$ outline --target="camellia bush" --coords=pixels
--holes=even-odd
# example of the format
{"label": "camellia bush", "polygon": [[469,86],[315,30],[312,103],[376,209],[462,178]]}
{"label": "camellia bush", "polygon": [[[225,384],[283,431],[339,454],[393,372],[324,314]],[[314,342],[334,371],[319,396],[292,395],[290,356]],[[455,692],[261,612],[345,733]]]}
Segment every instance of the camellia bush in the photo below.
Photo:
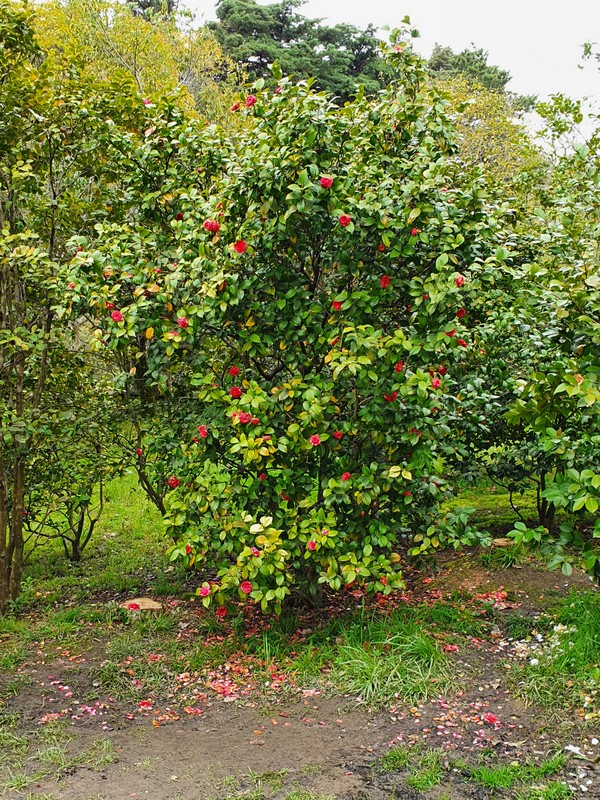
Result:
{"label": "camellia bush", "polygon": [[[130,183],[145,193],[127,223],[98,225],[97,240],[77,240],[82,249],[70,264],[74,304],[96,315],[98,345],[129,353],[131,381],[142,379],[154,394],[153,416],[139,445],[139,457],[160,465],[167,485],[165,521],[174,542],[170,556],[213,576],[197,589],[205,606],[218,605],[222,616],[228,598],[247,598],[276,611],[291,593],[314,597],[324,586],[336,590],[357,583],[384,595],[402,584],[402,554],[477,541],[465,514],[443,515],[438,507],[449,491],[447,465],[461,450],[461,426],[478,422],[468,403],[470,364],[480,358],[474,301],[497,279],[497,247],[502,237],[501,215],[487,206],[480,182],[453,159],[457,144],[444,96],[428,85],[422,63],[397,31],[387,54],[399,78],[373,100],[360,95],[342,107],[304,82],[295,84],[275,72],[273,86],[260,81],[230,111],[246,118],[236,135],[178,116],[166,101],[148,109],[147,129],[139,134],[112,132],[116,148],[129,154]],[[179,411],[166,448],[160,428],[160,406]]]}

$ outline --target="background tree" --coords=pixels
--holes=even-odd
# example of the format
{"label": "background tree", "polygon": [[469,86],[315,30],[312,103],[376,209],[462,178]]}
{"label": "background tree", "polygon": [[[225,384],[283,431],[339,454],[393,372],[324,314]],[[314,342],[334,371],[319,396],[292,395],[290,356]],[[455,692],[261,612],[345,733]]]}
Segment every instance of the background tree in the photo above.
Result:
{"label": "background tree", "polygon": [[[121,70],[132,76],[141,94],[167,93],[180,87],[188,91],[187,105],[211,121],[230,121],[228,111],[235,86],[242,77],[233,62],[224,55],[219,44],[207,28],[195,29],[187,17],[144,16],[136,14],[130,5],[112,0],[53,0],[38,7],[35,23],[38,41],[46,52],[63,58],[66,63],[77,63],[93,81],[112,80]],[[183,93],[182,102],[187,101]]]}
{"label": "background tree", "polygon": [[262,6],[253,0],[219,0],[216,7],[218,22],[208,23],[226,54],[247,71],[251,80],[269,76],[268,65],[277,61],[285,75],[292,75],[297,79],[315,78],[317,87],[345,100],[354,92],[358,84],[362,83],[370,94],[386,83],[387,66],[378,54],[378,44],[375,28],[370,26],[363,30],[347,24],[326,27],[317,19],[308,19],[297,12],[303,0],[291,0]]}
{"label": "background tree", "polygon": [[510,73],[506,70],[488,63],[488,52],[481,48],[477,48],[473,45],[456,54],[450,47],[440,45],[436,43],[428,62],[429,71],[437,78],[444,80],[457,78],[461,78],[474,85],[483,87],[491,91],[500,93],[509,98],[513,111],[527,111],[532,109],[536,100],[536,96],[525,96],[517,95],[507,90],[507,85],[511,79]]}

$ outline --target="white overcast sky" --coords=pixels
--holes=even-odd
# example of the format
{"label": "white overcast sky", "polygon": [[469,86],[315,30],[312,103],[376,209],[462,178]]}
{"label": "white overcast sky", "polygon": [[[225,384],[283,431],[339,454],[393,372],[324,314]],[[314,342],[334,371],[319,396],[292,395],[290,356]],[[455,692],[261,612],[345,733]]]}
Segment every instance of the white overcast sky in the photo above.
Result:
{"label": "white overcast sky", "polygon": [[[489,51],[489,62],[509,70],[512,76],[509,88],[518,93],[545,96],[554,92],[562,92],[574,97],[591,96],[600,102],[600,73],[589,61],[583,70],[577,69],[581,61],[581,46],[586,41],[600,42],[600,0],[459,0],[308,0],[299,10],[304,16],[324,19],[329,25],[344,21],[363,28],[369,23],[394,27],[407,14],[422,35],[415,45],[427,57],[436,42],[459,51],[472,43]],[[215,19],[214,0],[182,0],[197,16],[197,22]],[[269,0],[259,0],[260,4],[267,5]]]}

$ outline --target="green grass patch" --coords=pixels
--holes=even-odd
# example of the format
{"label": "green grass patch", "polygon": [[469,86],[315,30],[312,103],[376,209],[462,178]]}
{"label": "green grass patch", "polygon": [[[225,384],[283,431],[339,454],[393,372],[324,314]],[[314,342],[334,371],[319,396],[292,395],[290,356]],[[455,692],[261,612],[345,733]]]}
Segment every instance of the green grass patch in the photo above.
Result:
{"label": "green grass patch", "polygon": [[556,624],[546,635],[543,646],[533,654],[528,663],[522,666],[514,665],[509,674],[515,694],[526,702],[548,708],[583,707],[588,714],[597,713],[600,708],[600,592],[589,591],[572,593],[560,601],[548,612]]}
{"label": "green grass patch", "polygon": [[528,763],[522,764],[502,764],[494,766],[483,765],[475,767],[465,767],[464,770],[468,776],[480,785],[492,789],[509,789],[523,783],[529,783],[554,774],[561,770],[566,762],[565,756],[559,753],[551,758],[542,762],[538,765]]}

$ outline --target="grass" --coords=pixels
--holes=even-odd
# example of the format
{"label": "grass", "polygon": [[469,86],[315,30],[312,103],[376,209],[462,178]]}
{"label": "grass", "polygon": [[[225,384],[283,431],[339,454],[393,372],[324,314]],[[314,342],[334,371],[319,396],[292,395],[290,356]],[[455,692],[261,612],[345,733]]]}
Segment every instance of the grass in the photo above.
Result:
{"label": "grass", "polygon": [[539,784],[542,780],[559,772],[565,767],[566,757],[561,752],[539,764],[525,763],[496,764],[492,766],[485,764],[472,765],[456,760],[447,761],[449,754],[435,749],[426,749],[419,741],[413,746],[399,745],[391,748],[373,765],[378,773],[400,773],[405,786],[420,792],[428,792],[441,784],[445,780],[450,782],[457,771],[462,775],[463,781],[491,791],[494,797],[499,792],[531,785],[530,789],[519,795],[520,800],[561,800],[572,796],[568,787],[558,781],[550,781],[544,785]]}
{"label": "grass", "polygon": [[548,610],[549,617],[557,623],[547,635],[537,658],[521,666],[514,666],[509,673],[515,695],[528,703],[552,709],[575,707],[581,707],[589,714],[597,713],[600,708],[600,593],[589,591],[569,594],[567,598],[557,601],[552,609]]}
{"label": "grass", "polygon": [[384,619],[371,618],[366,620],[360,618],[344,631],[344,644],[339,645],[332,661],[331,680],[341,693],[358,695],[361,701],[374,709],[399,700],[413,703],[425,700],[433,696],[446,694],[452,687],[453,670],[447,657],[442,653],[434,639],[412,620],[405,621],[399,613]]}
{"label": "grass", "polygon": [[479,785],[492,789],[509,789],[524,783],[529,783],[554,774],[561,770],[566,762],[565,756],[561,752],[537,765],[528,763],[491,766],[484,765],[475,767],[465,767],[463,771]]}

